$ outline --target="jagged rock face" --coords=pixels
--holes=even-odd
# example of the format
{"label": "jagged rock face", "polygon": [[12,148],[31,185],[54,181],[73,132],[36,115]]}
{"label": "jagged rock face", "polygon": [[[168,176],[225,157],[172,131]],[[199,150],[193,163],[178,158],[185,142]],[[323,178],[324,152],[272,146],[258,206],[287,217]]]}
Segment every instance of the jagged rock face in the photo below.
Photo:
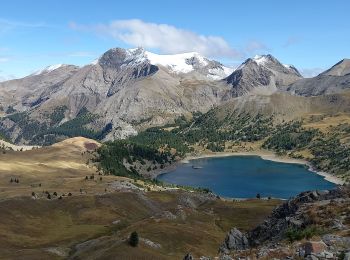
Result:
{"label": "jagged rock face", "polygon": [[143,58],[143,49],[127,50],[119,48],[115,48],[117,49],[112,49],[103,54],[98,61],[98,65],[102,66],[103,76],[105,82],[111,84],[107,94],[107,97],[111,96],[121,89],[128,86],[132,84],[137,80],[139,80],[155,73],[158,71],[158,67],[154,65],[150,64],[148,60]]}
{"label": "jagged rock face", "polygon": [[224,81],[231,85],[232,89],[227,97],[227,99],[240,96],[251,93],[272,93],[283,86],[288,85],[302,78],[300,74],[295,67],[287,65],[283,65],[275,58],[271,55],[264,55],[262,56],[257,56],[252,59],[248,59],[236,70],[229,76]]}
{"label": "jagged rock face", "polygon": [[350,88],[350,59],[344,59],[336,64],[328,70],[324,72],[313,78],[302,79],[286,87],[285,86],[285,90],[297,95],[308,96],[315,96],[328,94],[339,93],[345,90]]}
{"label": "jagged rock face", "polygon": [[264,68],[257,65],[254,61],[248,60],[246,63],[246,65],[236,71],[229,76],[226,80],[228,84],[232,85],[232,89],[230,94],[234,97],[241,96],[248,93],[258,86],[269,86],[271,82],[272,72]]}

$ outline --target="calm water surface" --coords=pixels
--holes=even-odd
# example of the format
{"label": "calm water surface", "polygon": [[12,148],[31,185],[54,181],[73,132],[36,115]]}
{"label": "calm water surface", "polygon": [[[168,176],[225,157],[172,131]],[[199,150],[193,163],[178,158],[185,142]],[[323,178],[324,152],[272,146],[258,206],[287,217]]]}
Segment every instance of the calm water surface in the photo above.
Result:
{"label": "calm water surface", "polygon": [[[190,163],[181,165],[173,171],[161,175],[157,178],[165,183],[177,184],[195,187],[205,187],[224,197],[239,198],[250,198],[255,197],[258,192],[263,197],[289,198],[303,191],[310,190],[321,190],[333,188],[336,185],[327,181],[321,176],[308,170],[304,165],[276,162],[263,159],[257,156],[232,156],[230,157],[224,157],[206,158],[191,160]],[[192,167],[202,167],[197,170]]]}

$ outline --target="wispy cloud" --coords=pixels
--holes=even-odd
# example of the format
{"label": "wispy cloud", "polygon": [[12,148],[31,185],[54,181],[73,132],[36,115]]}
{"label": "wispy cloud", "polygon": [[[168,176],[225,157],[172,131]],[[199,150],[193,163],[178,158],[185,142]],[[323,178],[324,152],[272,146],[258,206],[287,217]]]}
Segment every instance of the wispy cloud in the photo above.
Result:
{"label": "wispy cloud", "polygon": [[8,56],[0,56],[0,63],[8,62],[10,59]]}
{"label": "wispy cloud", "polygon": [[37,28],[48,27],[48,25],[47,24],[42,22],[36,23],[25,22],[19,21],[9,20],[1,18],[0,19],[0,33],[4,33],[19,27],[30,28]]}
{"label": "wispy cloud", "polygon": [[321,73],[321,72],[325,71],[325,68],[315,67],[317,68],[306,68],[300,69],[301,74],[305,77],[307,78],[314,77]]}
{"label": "wispy cloud", "polygon": [[0,82],[13,79],[16,78],[15,76],[11,74],[12,75],[6,75],[3,73],[5,72],[0,70]]}
{"label": "wispy cloud", "polygon": [[96,57],[97,55],[97,54],[92,52],[84,51],[79,51],[77,52],[67,53],[66,55],[70,57],[89,57],[87,58]]}
{"label": "wispy cloud", "polygon": [[196,51],[209,57],[222,57],[241,58],[243,53],[230,46],[230,45],[226,40],[219,36],[207,35],[201,35],[194,32],[166,24],[149,23],[138,19],[132,19],[128,20],[117,20],[113,21],[108,24],[82,25],[74,23],[70,23],[70,29],[92,32],[102,35],[111,37],[134,47],[142,46],[146,48],[156,49],[163,53],[167,53],[172,54],[176,53]]}
{"label": "wispy cloud", "polygon": [[292,36],[288,38],[282,46],[286,48],[299,43],[302,40],[301,37],[296,36]]}
{"label": "wispy cloud", "polygon": [[0,47],[0,52],[5,52],[9,51],[9,48],[5,47]]}
{"label": "wispy cloud", "polygon": [[245,48],[246,52],[249,54],[256,52],[265,51],[270,49],[263,43],[259,41],[255,40],[250,40],[252,41],[248,42]]}

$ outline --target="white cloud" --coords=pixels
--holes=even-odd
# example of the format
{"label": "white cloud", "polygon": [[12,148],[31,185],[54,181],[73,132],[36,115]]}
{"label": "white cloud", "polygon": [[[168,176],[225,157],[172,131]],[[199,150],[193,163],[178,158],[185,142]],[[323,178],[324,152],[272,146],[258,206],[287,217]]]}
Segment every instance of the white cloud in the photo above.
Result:
{"label": "white cloud", "polygon": [[195,51],[209,57],[220,57],[241,58],[243,53],[231,47],[228,42],[219,36],[205,35],[201,35],[191,31],[175,27],[171,25],[165,24],[148,23],[138,19],[131,19],[129,20],[119,20],[113,21],[108,24],[101,24],[89,26],[72,23],[69,25],[72,29],[88,31],[93,31],[99,34],[112,37],[129,45],[136,47],[142,46],[142,47],[159,50],[162,53],[170,54]]}

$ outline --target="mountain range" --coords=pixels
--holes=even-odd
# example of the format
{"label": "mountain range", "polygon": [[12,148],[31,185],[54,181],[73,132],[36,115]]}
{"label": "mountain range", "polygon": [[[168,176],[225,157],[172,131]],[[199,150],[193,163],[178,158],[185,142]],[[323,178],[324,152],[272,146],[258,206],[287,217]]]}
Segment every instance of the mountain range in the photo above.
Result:
{"label": "mountain range", "polygon": [[[227,108],[234,106],[236,111],[263,112],[273,112],[281,117],[294,118],[303,113],[316,112],[324,107],[336,112],[349,107],[347,96],[342,94],[350,87],[350,60],[344,59],[314,78],[304,78],[294,66],[283,64],[271,55],[262,55],[247,59],[236,69],[229,68],[218,62],[207,58],[196,52],[171,55],[160,55],[149,52],[141,48],[131,49],[113,48],[103,54],[93,62],[82,67],[60,64],[47,67],[23,78],[0,82],[0,132],[14,143],[24,144],[28,143],[39,144],[79,134],[84,131],[101,139],[106,140],[125,138],[153,126],[166,125],[182,115],[189,117],[196,112],[204,113],[214,107]],[[74,127],[77,133],[67,131]],[[341,101],[342,106],[336,106]]]}

